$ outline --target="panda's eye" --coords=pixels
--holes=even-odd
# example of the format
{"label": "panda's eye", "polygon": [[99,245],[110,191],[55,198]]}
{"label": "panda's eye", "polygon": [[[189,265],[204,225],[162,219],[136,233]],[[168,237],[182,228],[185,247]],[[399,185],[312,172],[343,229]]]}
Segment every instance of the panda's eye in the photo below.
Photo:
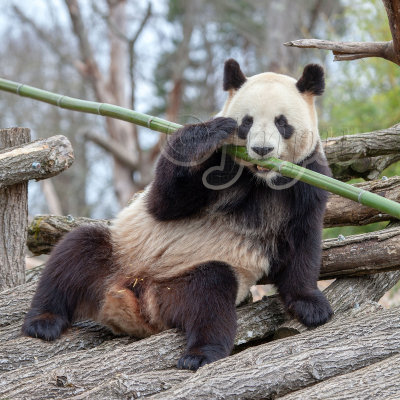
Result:
{"label": "panda's eye", "polygon": [[253,122],[253,117],[249,116],[250,115],[245,115],[242,120],[240,127],[239,125],[238,133],[238,137],[242,139],[246,139],[249,131],[252,126]]}
{"label": "panda's eye", "polygon": [[284,139],[289,139],[292,135],[294,131],[294,128],[288,122],[287,118],[283,115],[278,115],[280,116],[275,117],[275,124],[278,130]]}

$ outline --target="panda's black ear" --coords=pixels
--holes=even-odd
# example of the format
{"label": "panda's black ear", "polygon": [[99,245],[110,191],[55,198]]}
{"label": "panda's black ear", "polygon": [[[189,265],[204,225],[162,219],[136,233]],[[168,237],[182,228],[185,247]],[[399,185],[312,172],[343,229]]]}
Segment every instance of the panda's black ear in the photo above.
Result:
{"label": "panda's black ear", "polygon": [[240,88],[245,82],[246,78],[242,71],[241,71],[239,63],[233,59],[228,59],[225,63],[224,68],[223,89],[226,91],[233,89],[236,90]]}
{"label": "panda's black ear", "polygon": [[324,91],[325,87],[324,70],[320,65],[316,64],[307,64],[304,69],[301,78],[297,81],[296,85],[298,89],[301,93],[308,93],[312,95],[322,95]]}

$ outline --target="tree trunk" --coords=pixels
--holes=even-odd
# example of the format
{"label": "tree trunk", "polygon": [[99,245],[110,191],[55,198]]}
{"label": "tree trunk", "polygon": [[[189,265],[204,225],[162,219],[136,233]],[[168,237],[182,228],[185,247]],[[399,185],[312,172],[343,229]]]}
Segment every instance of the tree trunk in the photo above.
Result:
{"label": "tree trunk", "polygon": [[[25,282],[25,255],[27,228],[27,181],[6,187],[0,188],[0,214],[1,218],[0,223],[0,290],[16,286]],[[12,128],[0,130],[0,150],[11,147],[21,145],[30,141],[30,130],[26,128]],[[9,167],[0,157],[0,172]]]}

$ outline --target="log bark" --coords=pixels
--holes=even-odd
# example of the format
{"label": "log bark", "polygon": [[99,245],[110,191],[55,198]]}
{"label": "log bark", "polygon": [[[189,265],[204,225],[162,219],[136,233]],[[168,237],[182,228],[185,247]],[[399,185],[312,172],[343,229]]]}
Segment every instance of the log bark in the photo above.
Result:
{"label": "log bark", "polygon": [[[26,312],[35,289],[36,283],[19,286],[13,290],[8,290],[0,294],[0,320],[2,324],[0,328],[0,337],[4,338],[4,343],[0,345],[0,352],[3,356],[0,370],[5,371],[17,368],[61,354],[98,346],[104,342],[113,348],[133,341],[126,337],[112,339],[110,343],[111,335],[107,329],[86,321],[76,324],[69,332],[54,343],[49,343],[29,338],[19,337],[23,317]],[[293,320],[285,313],[282,304],[277,296],[272,296],[255,303],[248,304],[237,309],[238,323],[238,329],[235,342],[236,347],[240,349],[255,341],[264,340],[273,336],[277,338],[289,336],[307,330],[304,326]],[[372,277],[349,278],[336,281],[324,291],[337,317],[350,310],[358,310],[366,303],[371,310],[370,300],[376,301],[400,279],[400,271],[377,274]],[[141,340],[142,348],[146,352],[146,341]],[[177,333],[176,340],[181,341],[181,335]],[[161,340],[160,346],[164,345]]]}
{"label": "log bark", "polygon": [[349,236],[343,240],[333,239],[324,240],[322,244],[322,263],[320,277],[322,279],[329,279],[341,276],[355,276],[399,269],[400,265],[400,227],[393,227],[374,232],[363,234]]}
{"label": "log bark", "polygon": [[[27,182],[13,184],[12,186],[2,187],[0,182],[0,214],[1,218],[0,223],[0,290],[25,283],[25,255],[27,228]],[[2,160],[1,156],[11,148],[18,146],[30,141],[30,130],[26,128],[12,128],[0,130],[0,176],[7,173],[9,165]]]}
{"label": "log bark", "polygon": [[[327,239],[322,242],[323,252],[320,279],[327,279],[348,276],[362,275],[399,269],[400,265],[400,227],[395,227],[360,235],[355,235],[342,239]],[[56,243],[65,233],[82,224],[105,223],[107,222],[85,218],[61,217],[53,216],[36,216],[28,230],[28,247],[32,253],[37,254],[49,253]],[[378,188],[382,187],[377,183]]]}
{"label": "log bark", "polygon": [[[324,218],[324,227],[331,227],[351,225],[364,225],[377,222],[392,220],[392,217],[372,208],[364,206],[353,201],[334,194],[330,194]],[[400,202],[400,177],[393,177],[383,180],[379,180],[354,184],[353,186],[378,194],[393,201]]]}
{"label": "log bark", "polygon": [[208,399],[212,398],[235,399],[241,398],[252,399],[272,399],[319,382],[323,380],[367,366],[396,354],[400,353],[400,322],[399,309],[383,310],[377,315],[370,315],[362,317],[355,315],[347,319],[339,320],[301,335],[250,348],[240,353],[202,368],[194,375],[172,389],[151,397],[149,399]]}
{"label": "log bark", "polygon": [[351,135],[347,135],[327,139],[323,143],[324,148],[329,164],[336,179],[345,180],[361,177],[369,180],[374,179],[387,167],[400,159],[400,123],[389,128],[365,133]]}
{"label": "log bark", "polygon": [[395,399],[399,397],[400,391],[400,355],[395,355],[384,360],[373,364],[369,366],[347,374],[333,378],[315,385],[309,388],[303,389],[279,398],[282,400],[301,400],[308,399],[331,400],[347,400],[390,399]]}
{"label": "log bark", "polygon": [[[106,342],[90,350],[61,354],[46,360],[35,362],[35,369],[30,366],[19,368],[17,373],[13,371],[3,373],[0,385],[0,396],[11,398],[21,398],[30,393],[32,398],[68,397],[79,394],[84,396],[85,392],[113,379],[117,376],[128,375],[133,385],[138,377],[142,379],[146,372],[159,371],[158,376],[162,379],[166,369],[174,368],[177,360],[184,349],[185,341],[182,335],[172,331],[165,332],[133,343],[123,344],[113,341]],[[350,342],[359,340],[363,343],[369,340],[369,346],[375,340],[380,340],[392,330],[397,333],[392,334],[390,342],[394,350],[383,341],[385,351],[397,351],[400,346],[399,317],[398,313],[387,315],[378,321],[369,320],[370,315],[362,317],[359,313],[352,311],[351,316],[308,333],[306,337],[300,335],[294,338],[290,338],[290,342],[280,341],[273,342],[262,353],[266,358],[270,357],[269,366],[275,366],[282,358],[283,364],[290,354],[300,354],[322,345],[335,349],[329,355],[336,354],[335,362],[339,354],[338,350],[342,345],[339,341],[344,338]],[[251,348],[226,359],[226,363],[233,358],[231,372],[235,370],[241,359],[245,368],[257,368],[249,359],[247,351],[252,351],[251,359],[258,353],[262,346]],[[364,355],[368,355],[367,363],[371,361],[373,355],[379,358],[380,351],[373,354],[365,349]],[[363,364],[353,351],[353,355],[359,362],[353,365],[353,369]],[[35,339],[26,338],[27,349]],[[337,367],[342,373],[343,364]],[[353,363],[355,359],[351,359],[346,366]],[[374,338],[367,337],[373,331]],[[279,379],[283,380],[283,374],[279,374]],[[214,366],[219,369],[218,363]],[[397,331],[393,328],[397,325]]]}
{"label": "log bark", "polygon": [[14,147],[0,150],[0,188],[5,186],[17,184],[32,179],[40,180],[54,176],[60,173],[71,166],[74,159],[73,150],[71,144],[67,138],[61,135],[57,135],[46,139],[41,139],[33,142],[27,143],[22,146],[14,145]]}

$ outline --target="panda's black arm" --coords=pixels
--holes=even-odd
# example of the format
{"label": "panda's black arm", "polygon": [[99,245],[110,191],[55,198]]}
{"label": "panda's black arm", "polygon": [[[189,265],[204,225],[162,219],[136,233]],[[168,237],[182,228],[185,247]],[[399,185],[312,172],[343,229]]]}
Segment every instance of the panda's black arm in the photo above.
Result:
{"label": "panda's black arm", "polygon": [[[304,324],[309,327],[318,326],[328,321],[333,313],[331,308],[323,293],[319,291],[317,284],[321,262],[321,243],[324,211],[328,196],[327,192],[302,182],[298,182],[286,192],[287,200],[290,205],[290,218],[278,241],[277,258],[271,263],[269,277],[276,286],[288,310],[293,314]],[[326,175],[330,175],[329,167],[316,161],[306,167]]]}
{"label": "panda's black arm", "polygon": [[189,216],[197,212],[207,204],[215,192],[203,185],[203,173],[209,168],[220,164],[220,156],[216,151],[237,128],[236,122],[230,118],[220,117],[207,122],[185,126],[174,133],[167,143],[156,166],[155,177],[150,189],[147,199],[148,210],[157,220],[173,220]]}

